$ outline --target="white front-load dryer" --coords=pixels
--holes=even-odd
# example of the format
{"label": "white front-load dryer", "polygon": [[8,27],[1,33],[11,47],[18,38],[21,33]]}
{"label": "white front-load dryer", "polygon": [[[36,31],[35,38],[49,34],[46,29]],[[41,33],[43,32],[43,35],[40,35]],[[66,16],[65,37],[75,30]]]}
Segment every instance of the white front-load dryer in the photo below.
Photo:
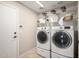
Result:
{"label": "white front-load dryer", "polygon": [[49,58],[50,56],[50,27],[38,27],[37,29],[36,40],[37,44],[36,49],[37,47],[37,53],[42,56],[45,57]]}
{"label": "white front-load dryer", "polygon": [[52,58],[73,58],[74,56],[74,49],[75,51],[74,46],[75,45],[74,42],[75,42],[74,39],[74,33],[73,26],[54,26],[56,27],[52,27],[51,32],[51,54]]}

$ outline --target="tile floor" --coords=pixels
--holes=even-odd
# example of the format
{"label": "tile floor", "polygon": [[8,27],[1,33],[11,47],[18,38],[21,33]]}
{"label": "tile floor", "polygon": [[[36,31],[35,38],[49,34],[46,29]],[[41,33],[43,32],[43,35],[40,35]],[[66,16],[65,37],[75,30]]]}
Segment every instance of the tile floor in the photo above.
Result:
{"label": "tile floor", "polygon": [[19,57],[20,58],[43,58],[43,57],[37,54],[36,49],[37,48],[33,48],[33,49],[27,52],[26,52]]}

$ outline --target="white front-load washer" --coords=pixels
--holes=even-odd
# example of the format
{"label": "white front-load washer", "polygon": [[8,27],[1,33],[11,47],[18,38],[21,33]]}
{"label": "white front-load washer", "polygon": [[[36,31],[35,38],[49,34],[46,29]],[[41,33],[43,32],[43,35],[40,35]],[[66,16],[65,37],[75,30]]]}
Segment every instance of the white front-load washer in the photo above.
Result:
{"label": "white front-load washer", "polygon": [[37,47],[37,53],[42,56],[45,57],[49,58],[50,56],[50,27],[38,27],[37,29],[36,40],[37,44],[36,49]]}
{"label": "white front-load washer", "polygon": [[76,47],[75,43],[77,43],[77,42],[76,38],[74,41],[74,31],[73,26],[54,26],[56,27],[52,27],[51,30],[51,54],[52,58],[71,58],[76,57],[76,54],[74,54],[78,52],[78,51],[75,52],[76,49],[77,51]]}

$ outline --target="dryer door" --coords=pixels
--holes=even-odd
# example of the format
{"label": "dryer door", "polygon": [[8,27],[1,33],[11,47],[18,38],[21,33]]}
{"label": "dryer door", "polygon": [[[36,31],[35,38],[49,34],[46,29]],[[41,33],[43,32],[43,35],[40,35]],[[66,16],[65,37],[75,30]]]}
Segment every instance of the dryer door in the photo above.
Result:
{"label": "dryer door", "polygon": [[37,35],[38,42],[42,43],[46,43],[47,41],[47,36],[46,32],[42,31],[39,31]]}
{"label": "dryer door", "polygon": [[71,45],[72,39],[70,35],[68,35],[68,33],[62,31],[58,31],[60,32],[57,32],[53,35],[52,40],[55,45],[60,48],[66,48],[70,46]]}

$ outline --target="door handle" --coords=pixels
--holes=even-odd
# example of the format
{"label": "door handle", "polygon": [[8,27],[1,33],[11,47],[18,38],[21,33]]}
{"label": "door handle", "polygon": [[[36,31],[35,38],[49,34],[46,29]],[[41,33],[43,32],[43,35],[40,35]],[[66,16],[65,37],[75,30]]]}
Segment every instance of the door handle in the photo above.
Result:
{"label": "door handle", "polygon": [[17,38],[17,36],[12,37],[15,38]]}
{"label": "door handle", "polygon": [[13,33],[16,34],[16,32]]}

